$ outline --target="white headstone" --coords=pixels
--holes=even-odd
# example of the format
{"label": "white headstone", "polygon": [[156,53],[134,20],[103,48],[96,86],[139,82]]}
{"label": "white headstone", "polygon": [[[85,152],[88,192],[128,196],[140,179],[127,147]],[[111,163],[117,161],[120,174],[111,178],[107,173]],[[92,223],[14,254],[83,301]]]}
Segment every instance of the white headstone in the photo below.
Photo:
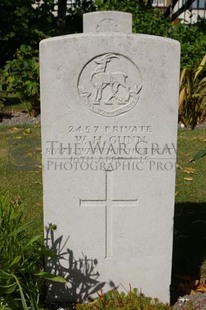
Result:
{"label": "white headstone", "polygon": [[48,269],[64,275],[71,281],[69,287],[50,290],[50,299],[84,300],[102,288],[104,292],[116,287],[121,291],[130,287],[137,288],[145,294],[168,302],[170,293],[172,251],[177,127],[177,112],[180,47],[178,42],[170,39],[140,34],[129,34],[131,27],[131,14],[117,12],[97,12],[84,15],[86,33],[70,35],[43,40],[40,45],[43,171],[44,203],[44,224],[57,224],[57,230],[49,241],[51,246],[65,257],[54,262],[48,260]]}

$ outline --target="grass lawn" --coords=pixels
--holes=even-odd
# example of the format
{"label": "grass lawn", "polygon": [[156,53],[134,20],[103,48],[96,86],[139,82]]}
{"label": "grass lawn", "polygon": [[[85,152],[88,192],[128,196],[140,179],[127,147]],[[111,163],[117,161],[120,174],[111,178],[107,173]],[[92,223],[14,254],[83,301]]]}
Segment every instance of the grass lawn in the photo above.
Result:
{"label": "grass lawn", "polygon": [[42,209],[43,211],[42,200],[42,187],[41,164],[41,151],[40,130],[39,126],[12,127],[0,126],[0,174],[1,178],[0,187],[0,194],[4,195],[8,193],[10,200],[21,202],[25,210],[25,220],[33,222],[34,234],[42,232],[43,230]]}
{"label": "grass lawn", "polygon": [[206,130],[200,129],[192,130],[179,130],[178,137],[177,157],[176,188],[176,203],[183,203],[188,202],[199,203],[204,202],[206,205],[206,190],[205,186],[206,178],[206,157],[203,158],[195,162],[190,162],[196,152],[206,147]]}

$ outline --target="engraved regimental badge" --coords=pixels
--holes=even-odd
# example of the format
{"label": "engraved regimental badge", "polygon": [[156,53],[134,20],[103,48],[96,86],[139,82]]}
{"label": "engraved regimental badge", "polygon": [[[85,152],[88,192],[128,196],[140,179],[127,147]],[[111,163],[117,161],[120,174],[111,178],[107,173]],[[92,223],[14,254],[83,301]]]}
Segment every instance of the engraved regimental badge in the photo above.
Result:
{"label": "engraved regimental badge", "polygon": [[83,101],[90,110],[105,117],[117,116],[127,112],[134,108],[138,101],[142,86],[142,78],[138,67],[128,58],[122,55],[114,53],[105,53],[107,54],[100,55],[94,58],[84,66],[79,76],[78,85],[79,94]]}

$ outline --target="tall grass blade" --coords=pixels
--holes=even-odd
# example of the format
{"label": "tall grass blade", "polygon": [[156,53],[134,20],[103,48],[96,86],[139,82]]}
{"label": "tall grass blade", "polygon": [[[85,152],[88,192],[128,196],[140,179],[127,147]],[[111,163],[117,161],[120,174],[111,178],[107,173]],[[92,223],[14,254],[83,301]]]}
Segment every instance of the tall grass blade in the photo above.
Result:
{"label": "tall grass blade", "polygon": [[206,53],[202,60],[196,71],[194,78],[195,81],[196,79],[206,65]]}
{"label": "tall grass blade", "polygon": [[21,302],[22,304],[23,310],[29,310],[29,307],[28,309],[27,305],[24,295],[22,288],[19,281],[18,282],[18,278],[14,275],[12,276],[14,277],[19,289],[20,294],[21,298]]}

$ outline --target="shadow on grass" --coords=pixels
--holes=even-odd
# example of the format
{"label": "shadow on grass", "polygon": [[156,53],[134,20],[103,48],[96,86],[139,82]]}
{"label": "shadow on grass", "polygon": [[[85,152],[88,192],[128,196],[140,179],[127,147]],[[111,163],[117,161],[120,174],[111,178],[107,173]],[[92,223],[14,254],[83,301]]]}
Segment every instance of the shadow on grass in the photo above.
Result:
{"label": "shadow on grass", "polygon": [[190,202],[186,203],[177,203],[175,207],[174,228],[173,251],[172,275],[171,294],[171,304],[174,304],[178,297],[185,295],[190,292],[190,290],[194,288],[195,284],[195,280],[200,279],[200,269],[203,262],[206,258],[206,203],[193,203]]}
{"label": "shadow on grass", "polygon": [[100,275],[97,270],[98,260],[94,258],[88,258],[83,252],[81,257],[75,258],[73,251],[67,247],[67,243],[68,239],[63,242],[63,236],[55,238],[55,231],[51,229],[47,229],[46,242],[47,248],[52,250],[55,255],[47,259],[47,271],[60,276],[64,277],[68,282],[67,284],[55,283],[51,284],[47,289],[47,304],[49,305],[49,309],[56,309],[57,306],[67,306],[67,308],[69,304],[72,310],[72,304],[81,303],[89,299],[90,296],[96,293],[101,290],[104,286],[106,282],[99,282],[98,279]]}

